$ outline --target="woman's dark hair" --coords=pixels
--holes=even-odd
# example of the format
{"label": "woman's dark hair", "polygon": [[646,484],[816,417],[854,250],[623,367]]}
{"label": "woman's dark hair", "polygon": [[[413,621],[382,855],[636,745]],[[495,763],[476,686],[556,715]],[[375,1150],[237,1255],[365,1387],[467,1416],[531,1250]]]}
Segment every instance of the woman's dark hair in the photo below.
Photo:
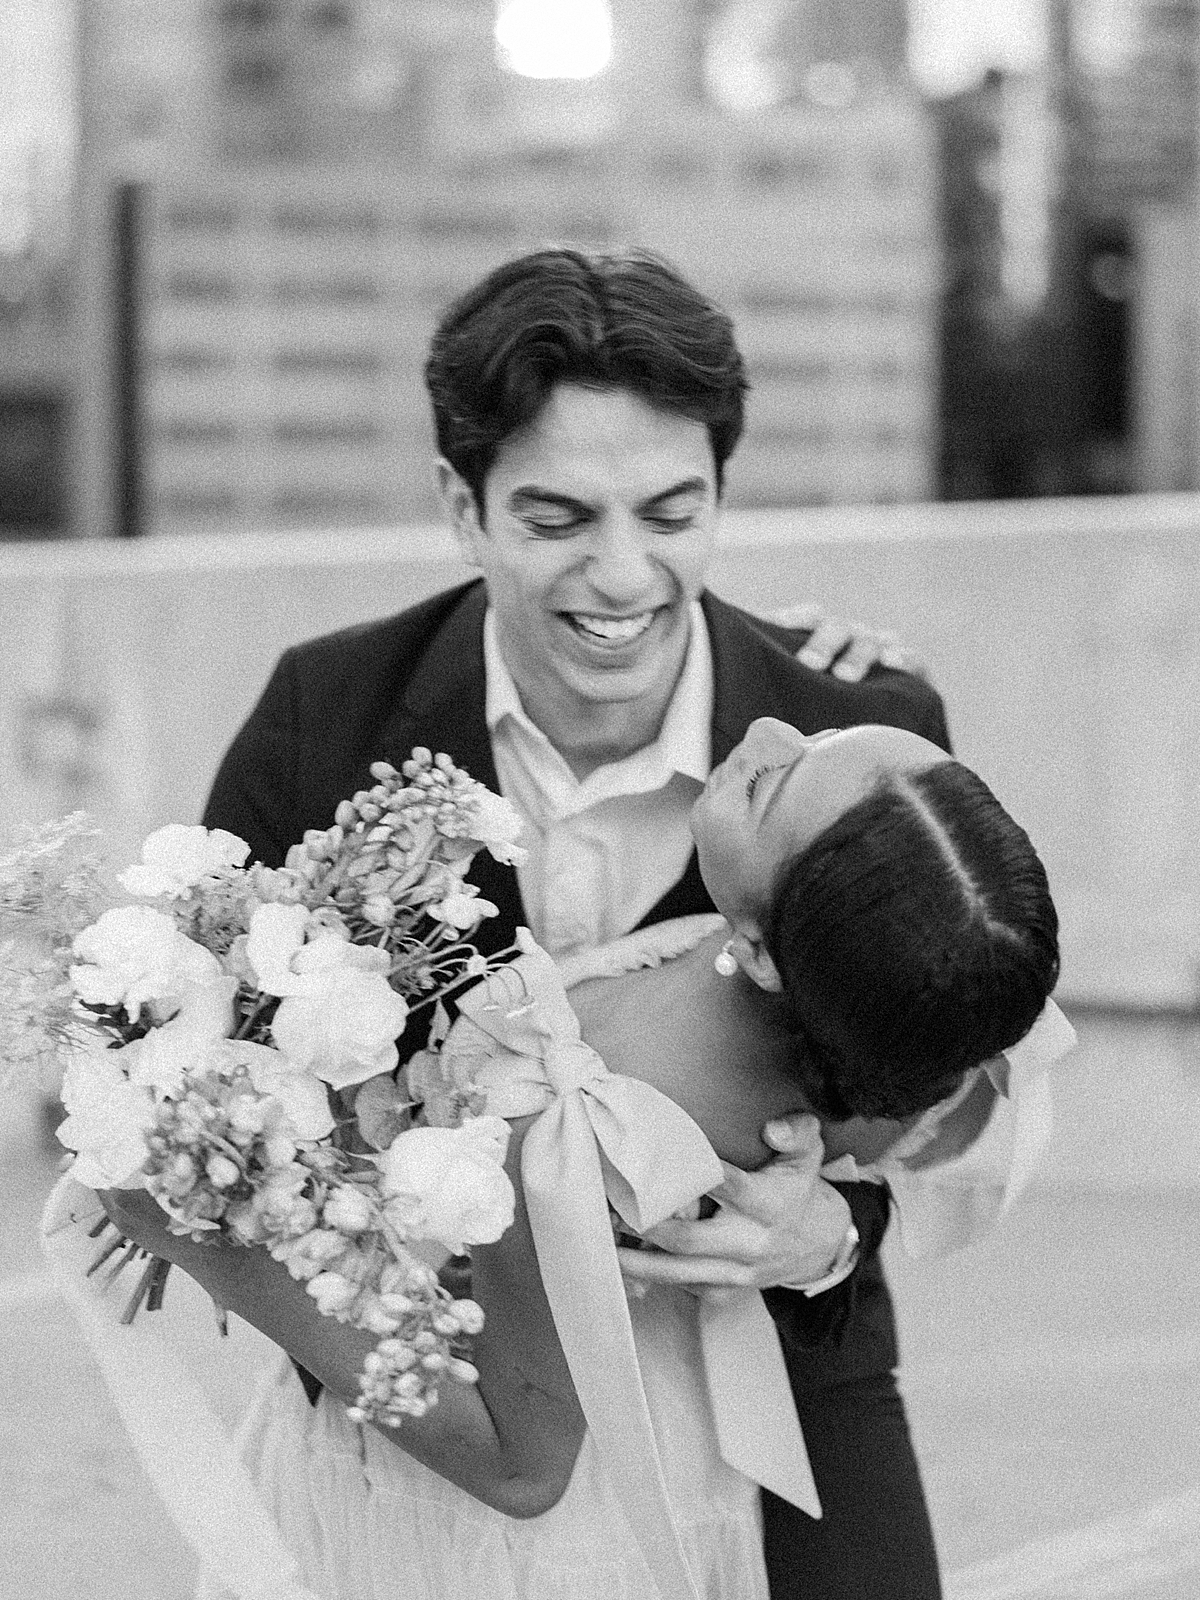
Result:
{"label": "woman's dark hair", "polygon": [[425,369],[439,451],[471,487],[482,517],[484,480],[504,439],[534,422],[557,383],[629,390],[656,408],[704,423],[711,443],[719,494],[725,465],[742,432],[746,378],[729,317],[684,280],[668,263],[646,251],[594,254],[566,248],[544,249],[503,264],[449,307],[434,335]]}
{"label": "woman's dark hair", "polygon": [[815,1112],[838,1121],[853,1116],[903,1118],[935,1104],[958,1088],[967,1071],[1016,1043],[1033,1025],[1058,978],[1058,921],[1044,870],[1028,837],[974,773],[948,760],[914,774],[890,774],[783,868],[763,938],[783,981],[785,1000],[799,1035],[797,1073]]}

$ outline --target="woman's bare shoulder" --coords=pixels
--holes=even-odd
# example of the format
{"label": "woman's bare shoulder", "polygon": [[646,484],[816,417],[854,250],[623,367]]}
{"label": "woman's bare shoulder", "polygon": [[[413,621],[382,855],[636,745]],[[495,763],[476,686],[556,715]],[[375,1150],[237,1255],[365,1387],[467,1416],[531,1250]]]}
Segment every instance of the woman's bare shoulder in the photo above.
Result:
{"label": "woman's bare shoulder", "polygon": [[698,1124],[721,1158],[748,1169],[761,1165],[772,1154],[760,1139],[761,1128],[773,1117],[806,1108],[790,1070],[794,1047],[768,1000],[737,980],[718,985],[696,980],[704,972],[701,964],[684,959],[608,977],[586,979],[572,988],[570,996],[585,1041],[601,1056],[610,1070],[638,1078],[669,1096]]}

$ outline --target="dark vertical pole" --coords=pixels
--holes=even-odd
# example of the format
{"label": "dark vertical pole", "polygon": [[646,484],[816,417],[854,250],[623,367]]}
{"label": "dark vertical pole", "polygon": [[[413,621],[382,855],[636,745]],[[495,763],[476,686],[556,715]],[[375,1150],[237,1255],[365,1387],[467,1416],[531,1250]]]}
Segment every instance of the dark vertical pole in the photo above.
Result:
{"label": "dark vertical pole", "polygon": [[144,532],[143,519],[139,323],[139,275],[141,236],[142,191],[136,183],[124,182],[116,190],[114,299],[115,360],[114,364],[117,532],[122,537],[135,537]]}

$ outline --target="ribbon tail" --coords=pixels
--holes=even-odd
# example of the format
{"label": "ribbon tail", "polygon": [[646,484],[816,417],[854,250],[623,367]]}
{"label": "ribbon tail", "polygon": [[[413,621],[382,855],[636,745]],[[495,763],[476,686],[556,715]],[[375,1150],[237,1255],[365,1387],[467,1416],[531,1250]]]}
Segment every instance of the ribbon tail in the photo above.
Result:
{"label": "ribbon tail", "polygon": [[[121,1326],[111,1297],[106,1297],[100,1279],[85,1280],[84,1273],[94,1251],[79,1224],[104,1215],[96,1195],[66,1175],[53,1189],[43,1216],[43,1247],[52,1276],[103,1376],[117,1412],[162,1502],[200,1562],[238,1600],[318,1600],[299,1580],[296,1565],[225,1428],[185,1364],[153,1326],[154,1316],[145,1313],[132,1326]],[[117,1308],[125,1302],[130,1285],[123,1283],[115,1291]]]}
{"label": "ribbon tail", "polygon": [[700,1331],[709,1395],[722,1457],[730,1466],[816,1519],[823,1514],[775,1326],[759,1292],[748,1292],[723,1303],[701,1300]]}
{"label": "ribbon tail", "polygon": [[586,1422],[662,1600],[699,1600],[674,1519],[638,1365],[632,1329],[609,1220],[599,1152],[591,1126],[577,1094],[562,1095],[529,1130],[521,1156],[528,1212],[546,1293]]}

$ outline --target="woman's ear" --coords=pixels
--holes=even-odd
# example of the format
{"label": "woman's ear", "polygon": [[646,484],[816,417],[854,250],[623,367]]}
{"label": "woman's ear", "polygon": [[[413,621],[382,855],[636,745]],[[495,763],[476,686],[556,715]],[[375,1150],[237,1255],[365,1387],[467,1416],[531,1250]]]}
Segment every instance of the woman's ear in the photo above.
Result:
{"label": "woman's ear", "polygon": [[725,947],[737,962],[742,971],[761,989],[767,992],[778,993],[782,991],[782,981],[775,963],[766,949],[759,930],[755,925],[747,924],[738,930],[727,942]]}
{"label": "woman's ear", "polygon": [[481,565],[478,543],[484,536],[479,506],[474,491],[458,471],[443,457],[438,457],[435,468],[436,486],[443,510],[451,525],[463,558],[471,566]]}

